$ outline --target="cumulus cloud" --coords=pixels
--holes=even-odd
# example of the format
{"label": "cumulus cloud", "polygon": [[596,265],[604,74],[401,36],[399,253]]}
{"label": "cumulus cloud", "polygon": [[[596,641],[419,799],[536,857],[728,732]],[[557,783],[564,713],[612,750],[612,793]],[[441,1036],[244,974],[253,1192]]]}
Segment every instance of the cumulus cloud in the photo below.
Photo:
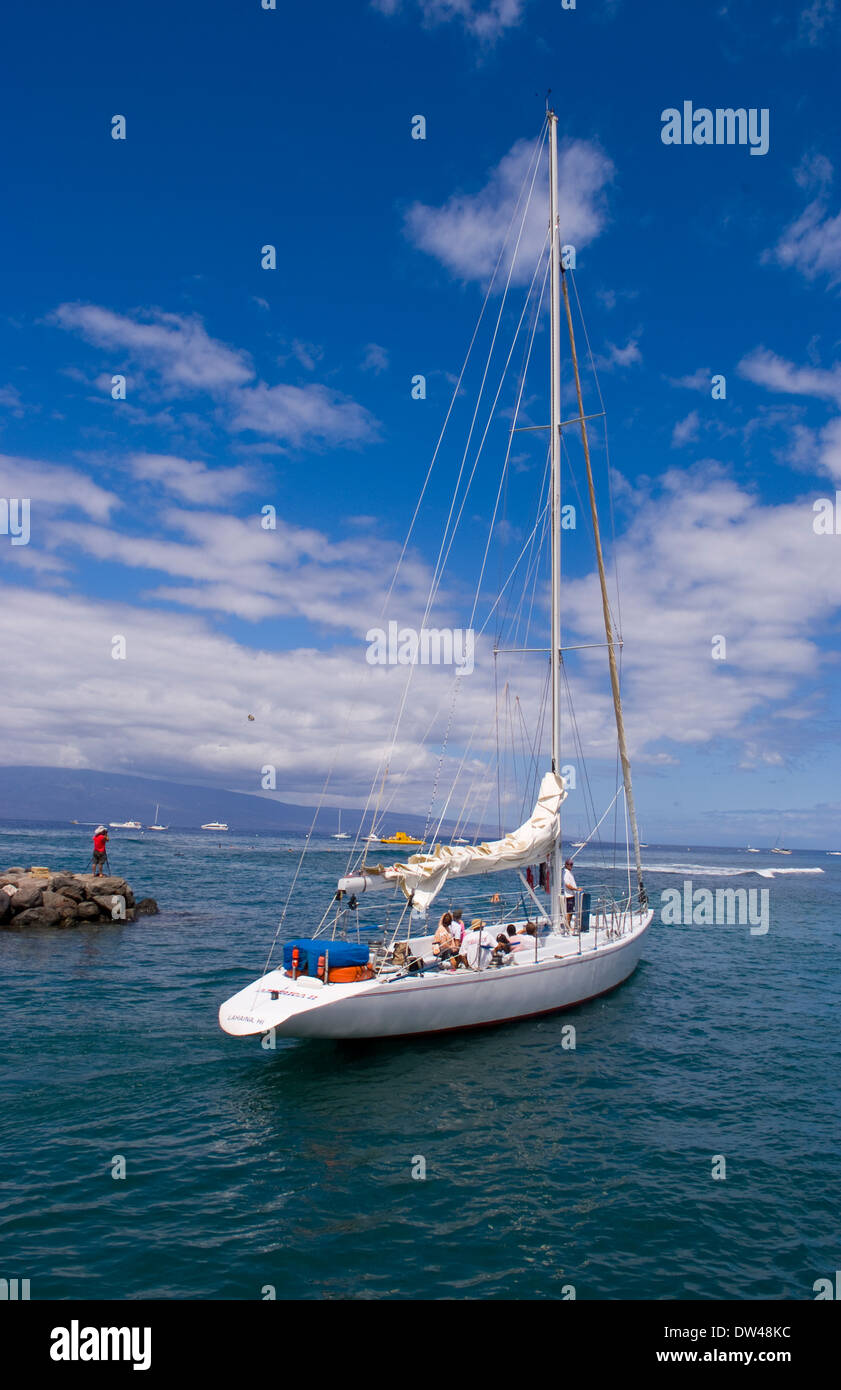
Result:
{"label": "cumulus cloud", "polygon": [[[834,546],[814,534],[811,500],[767,507],[732,481],[722,469],[710,464],[691,471],[671,470],[657,490],[638,495],[631,526],[618,545],[617,558],[622,584],[623,674],[628,732],[640,753],[664,739],[675,745],[705,745],[718,738],[754,741],[761,726],[768,753],[779,752],[773,726],[796,695],[800,704],[810,689],[819,702],[827,697],[821,691],[828,656],[821,651],[819,637],[841,608],[841,571]],[[595,575],[565,584],[565,619],[584,640],[599,640],[600,599]],[[719,633],[727,639],[727,661],[712,661],[711,641]]]}
{"label": "cumulus cloud", "polygon": [[[454,194],[439,208],[415,202],[406,215],[405,231],[416,246],[441,261],[454,275],[465,280],[489,280],[505,240],[524,180],[532,181],[528,173],[534,153],[534,143],[523,139],[515,144],[491,173],[484,187],[476,194]],[[606,190],[614,175],[613,163],[595,144],[582,140],[567,141],[559,151],[560,224],[563,243],[575,245],[577,251],[591,243],[603,229],[607,216]],[[529,282],[547,234],[546,197],[532,196],[511,281],[520,284]],[[546,189],[545,150],[534,189]],[[514,223],[518,230],[522,211],[521,205]],[[514,236],[508,240],[513,249]]]}
{"label": "cumulus cloud", "polygon": [[794,268],[810,282],[825,276],[831,288],[841,283],[841,212],[833,215],[828,203],[828,193],[833,177],[832,163],[823,154],[813,153],[804,157],[794,174],[799,185],[806,190],[817,190],[816,195],[800,215],[784,231],[775,246],[763,253],[762,262],[774,262],[787,268]]}
{"label": "cumulus cloud", "polygon": [[829,369],[812,366],[798,366],[761,346],[742,358],[738,366],[739,373],[755,384],[786,394],[805,396],[832,401],[841,405],[841,364],[836,363]]}
{"label": "cumulus cloud", "polygon": [[0,496],[21,498],[28,497],[34,506],[49,514],[77,509],[96,521],[107,522],[114,510],[122,505],[118,496],[75,469],[28,458],[0,455]]}
{"label": "cumulus cloud", "polygon": [[177,496],[184,501],[197,504],[224,503],[255,486],[250,469],[245,466],[226,468],[211,468],[202,462],[169,455],[151,454],[136,454],[129,460],[133,476],[142,481],[158,484],[162,490]]}
{"label": "cumulus cloud", "polygon": [[631,338],[624,347],[620,347],[610,342],[607,343],[607,353],[597,355],[596,365],[603,370],[611,370],[617,367],[624,367],[641,364],[643,360],[637,338]]}
{"label": "cumulus cloud", "polygon": [[699,434],[700,418],[698,410],[693,410],[682,420],[675,424],[672,436],[672,447],[681,447],[695,440]]}
{"label": "cumulus cloud", "polygon": [[[303,386],[285,383],[271,385],[255,379],[256,373],[248,355],[209,336],[200,319],[151,310],[132,318],[95,305],[63,304],[55,312],[53,320],[67,330],[77,332],[87,341],[125,359],[113,361],[114,370],[136,362],[141,372],[154,378],[158,390],[167,397],[206,393],[217,401],[218,419],[232,432],[251,431],[298,447],[311,442],[355,445],[378,438],[377,421],[361,404],[316,382]],[[314,370],[322,350],[296,339],[291,353],[306,370]]]}
{"label": "cumulus cloud", "polygon": [[369,343],[366,347],[361,366],[363,371],[371,371],[378,374],[388,369],[390,359],[387,349],[377,343]]}
{"label": "cumulus cloud", "polygon": [[261,382],[257,386],[239,391],[233,399],[231,427],[238,431],[250,431],[298,445],[308,441],[337,444],[341,443],[357,445],[379,438],[379,428],[374,418],[364,407],[338,392],[317,384],[303,388],[292,385],[269,386]]}
{"label": "cumulus cloud", "polygon": [[526,0],[415,0],[414,5],[398,0],[372,0],[372,7],[389,18],[402,11],[420,10],[423,22],[430,26],[453,22],[458,23],[473,37],[486,44],[493,43],[507,31],[521,23],[526,6]]}
{"label": "cumulus cloud", "polygon": [[[254,370],[247,355],[209,337],[199,317],[189,317],[149,310],[142,318],[132,318],[92,304],[66,303],[59,306],[53,317],[61,327],[79,333],[86,341],[115,353],[122,353],[158,375],[163,389],[173,394],[199,392],[220,393],[241,385],[253,378]],[[115,360],[114,371],[118,370],[120,363]]]}
{"label": "cumulus cloud", "polygon": [[693,373],[677,378],[667,378],[670,385],[680,388],[694,390],[700,392],[709,392],[711,388],[712,370],[706,367],[700,367]]}
{"label": "cumulus cloud", "polygon": [[801,43],[807,46],[818,46],[824,43],[826,33],[836,27],[839,16],[837,0],[813,0],[799,13],[798,38]]}

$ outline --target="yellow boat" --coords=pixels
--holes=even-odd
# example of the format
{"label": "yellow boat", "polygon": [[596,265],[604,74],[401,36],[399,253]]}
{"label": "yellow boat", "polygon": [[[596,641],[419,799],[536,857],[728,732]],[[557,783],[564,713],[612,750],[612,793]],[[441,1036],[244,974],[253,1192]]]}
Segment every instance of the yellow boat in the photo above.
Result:
{"label": "yellow boat", "polygon": [[412,837],[402,831],[398,831],[393,836],[380,839],[380,844],[405,846],[406,845],[421,845],[425,842],[421,839]]}

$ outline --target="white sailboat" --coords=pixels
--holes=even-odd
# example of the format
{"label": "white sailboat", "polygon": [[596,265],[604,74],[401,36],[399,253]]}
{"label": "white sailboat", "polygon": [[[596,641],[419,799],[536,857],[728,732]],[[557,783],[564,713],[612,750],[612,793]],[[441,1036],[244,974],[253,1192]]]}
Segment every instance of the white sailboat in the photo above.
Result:
{"label": "white sailboat", "polygon": [[[652,916],[645,891],[620,696],[614,633],[609,602],[566,271],[561,262],[557,167],[557,116],[547,111],[545,130],[549,141],[550,424],[548,517],[551,566],[550,664],[551,684],[551,762],[543,774],[533,811],[520,827],[496,840],[476,845],[452,843],[410,855],[405,861],[368,868],[364,850],[359,866],[338,882],[337,891],[314,935],[283,944],[283,962],[271,968],[271,950],[264,974],[240,989],[219,1007],[219,1024],[227,1034],[339,1039],[380,1038],[433,1033],[525,1019],[575,1006],[614,989],[630,976],[638,964]],[[608,661],[622,774],[612,805],[623,795],[634,846],[636,890],[632,890],[630,856],[627,867],[627,891],[603,897],[590,912],[578,897],[574,918],[567,922],[562,903],[561,808],[568,794],[562,777],[561,516],[561,432],[566,424],[580,428],[596,551]],[[526,925],[509,914],[464,936],[461,967],[442,970],[433,950],[433,926],[428,913],[446,884],[461,892],[461,883],[479,875],[517,876],[531,904],[529,931],[519,950],[493,950],[504,924]],[[390,891],[402,905],[396,925],[377,949],[346,937],[358,924],[359,898],[369,893]],[[568,328],[578,410],[572,421],[562,422],[560,411],[560,332],[562,300]],[[538,899],[523,871],[541,862],[549,868],[551,890],[547,907]]]}
{"label": "white sailboat", "polygon": [[159,808],[159,803],[156,803],[155,814],[155,823],[146,827],[147,830],[156,831],[165,831],[170,827],[158,824]]}
{"label": "white sailboat", "polygon": [[341,827],[341,809],[338,810],[338,827],[337,832],[333,834],[332,838],[336,840],[344,840],[350,838],[349,833],[347,832],[342,832]]}

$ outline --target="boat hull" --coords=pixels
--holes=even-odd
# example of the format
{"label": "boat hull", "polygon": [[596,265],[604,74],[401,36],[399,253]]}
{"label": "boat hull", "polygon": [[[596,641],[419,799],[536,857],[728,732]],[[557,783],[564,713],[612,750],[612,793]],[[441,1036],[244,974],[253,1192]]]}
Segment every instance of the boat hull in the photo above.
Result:
{"label": "boat hull", "polygon": [[228,1033],[241,1036],[273,1032],[276,1036],[341,1039],[371,1039],[420,1035],[507,1023],[571,1008],[616,988],[632,974],[639,961],[652,913],[639,914],[639,927],[623,938],[556,959],[549,956],[536,964],[517,963],[506,967],[475,972],[430,972],[421,977],[404,976],[391,982],[322,986],[320,982],[292,981],[280,971],[272,972],[221,1005],[220,1026]]}

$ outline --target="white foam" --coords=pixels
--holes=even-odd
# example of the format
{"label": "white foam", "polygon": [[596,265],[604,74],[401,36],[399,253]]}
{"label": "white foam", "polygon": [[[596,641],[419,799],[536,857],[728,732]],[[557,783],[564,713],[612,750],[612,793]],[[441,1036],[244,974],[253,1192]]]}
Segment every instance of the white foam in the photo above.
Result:
{"label": "white foam", "polygon": [[714,866],[682,863],[668,865],[643,863],[644,873],[665,873],[673,875],[688,875],[722,877],[755,874],[769,879],[779,875],[804,874],[821,874],[825,872],[823,868],[817,867],[813,868],[803,867],[792,868],[776,867],[771,868],[720,866]]}

